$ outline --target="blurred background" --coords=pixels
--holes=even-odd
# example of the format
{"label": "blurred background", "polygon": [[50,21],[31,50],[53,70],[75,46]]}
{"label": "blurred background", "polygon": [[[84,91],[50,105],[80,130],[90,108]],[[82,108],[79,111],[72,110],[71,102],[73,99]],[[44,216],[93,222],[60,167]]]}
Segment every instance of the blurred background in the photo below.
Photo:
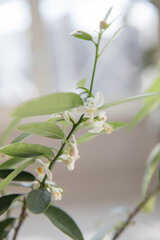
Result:
{"label": "blurred background", "polygon": [[[87,86],[89,86],[92,72],[95,50],[91,43],[71,37],[69,33],[75,30],[82,30],[88,32],[96,37],[99,24],[110,7],[114,6],[108,21],[109,23],[118,16],[116,20],[103,36],[102,46],[109,40],[117,29],[126,23],[126,26],[111,43],[100,58],[97,69],[94,88],[94,93],[99,90],[103,92],[106,102],[142,93],[150,86],[159,74],[160,44],[160,0],[123,0],[119,1],[107,0],[0,0],[0,108],[1,112],[0,123],[0,135],[10,121],[8,115],[13,108],[27,99],[59,91],[73,91],[78,81],[87,77]],[[62,206],[77,222],[88,240],[98,228],[104,224],[108,225],[121,217],[123,207],[118,208],[117,214],[111,214],[111,209],[115,206],[120,205],[130,207],[137,202],[140,194],[141,183],[147,157],[160,138],[159,110],[131,131],[120,130],[109,136],[102,136],[80,147],[80,158],[76,165],[76,169],[72,172],[68,172],[65,166],[57,165],[54,172],[54,181],[64,188],[63,200],[58,205]],[[52,239],[61,240],[69,239],[60,233],[43,217],[32,216],[26,221],[18,239]],[[159,209],[150,216],[139,216],[138,226],[127,231],[121,238],[128,240],[128,233],[131,239],[155,240],[160,238],[159,223]],[[139,109],[140,102],[136,102],[117,107],[107,111],[108,121],[129,121]],[[42,139],[36,138],[37,143],[47,143]],[[19,133],[15,131],[9,139],[13,139]]]}

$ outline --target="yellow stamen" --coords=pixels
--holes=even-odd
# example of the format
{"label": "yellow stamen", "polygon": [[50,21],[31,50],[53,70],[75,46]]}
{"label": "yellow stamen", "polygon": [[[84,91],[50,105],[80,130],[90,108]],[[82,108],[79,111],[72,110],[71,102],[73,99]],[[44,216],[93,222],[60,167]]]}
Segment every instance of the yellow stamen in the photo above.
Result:
{"label": "yellow stamen", "polygon": [[95,109],[93,108],[91,108],[87,110],[87,112],[90,116],[91,115],[95,112]]}
{"label": "yellow stamen", "polygon": [[111,133],[113,129],[111,126],[110,126],[106,128],[106,132],[107,134],[111,134]]}
{"label": "yellow stamen", "polygon": [[43,174],[43,168],[38,168],[38,170],[39,174]]}

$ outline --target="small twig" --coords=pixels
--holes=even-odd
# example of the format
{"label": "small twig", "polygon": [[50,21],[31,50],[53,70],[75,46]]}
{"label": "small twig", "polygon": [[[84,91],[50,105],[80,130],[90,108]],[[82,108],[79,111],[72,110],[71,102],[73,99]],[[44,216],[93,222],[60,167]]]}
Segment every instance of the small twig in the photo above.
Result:
{"label": "small twig", "polygon": [[27,216],[26,211],[26,198],[24,198],[23,201],[23,203],[21,211],[19,218],[19,221],[16,227],[15,226],[15,230],[14,235],[12,240],[16,240],[18,233],[23,223]]}
{"label": "small twig", "polygon": [[117,240],[119,237],[131,223],[133,219],[143,208],[148,201],[160,191],[160,186],[158,186],[141,201],[129,215],[127,218],[123,223],[116,231],[112,239],[113,240]]}

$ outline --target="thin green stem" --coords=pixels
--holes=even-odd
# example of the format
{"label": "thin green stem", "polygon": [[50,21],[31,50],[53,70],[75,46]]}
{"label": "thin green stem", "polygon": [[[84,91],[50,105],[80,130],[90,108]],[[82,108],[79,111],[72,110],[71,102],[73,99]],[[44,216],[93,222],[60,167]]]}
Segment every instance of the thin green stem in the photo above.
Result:
{"label": "thin green stem", "polygon": [[99,55],[98,54],[100,39],[101,41],[102,31],[100,30],[98,38],[98,42],[96,43],[95,44],[96,49],[95,56],[94,65],[92,75],[91,82],[90,86],[89,97],[91,97],[93,86],[93,85],[95,74],[97,63],[97,62]]}
{"label": "thin green stem", "polygon": [[[75,131],[76,129],[81,123],[84,115],[82,115],[77,123],[74,124],[66,139],[62,145],[60,149],[53,160],[52,160],[50,164],[49,169],[52,170],[55,163],[62,153],[67,142]],[[41,184],[41,186],[44,186],[46,178],[47,178],[46,174]]]}
{"label": "thin green stem", "polygon": [[[79,126],[82,121],[84,115],[82,115],[77,123],[73,125],[73,126],[65,141],[63,143],[61,147],[57,153],[55,157],[51,162],[49,168],[51,170],[52,170],[55,163],[58,159],[62,153],[67,142],[75,131],[78,126]],[[99,57],[98,50],[99,52],[99,46],[102,35],[102,30],[100,30],[97,43],[94,42],[94,43],[96,47],[95,59],[94,64],[92,75],[90,87],[89,96],[90,97],[92,93],[93,85],[95,74],[97,63],[97,61]],[[44,187],[47,176],[46,174],[41,184],[41,187]]]}
{"label": "thin green stem", "polygon": [[99,54],[99,58],[100,57],[106,48],[110,43],[117,35],[125,26],[125,25],[121,27],[114,33],[114,34],[111,38],[105,45]]}

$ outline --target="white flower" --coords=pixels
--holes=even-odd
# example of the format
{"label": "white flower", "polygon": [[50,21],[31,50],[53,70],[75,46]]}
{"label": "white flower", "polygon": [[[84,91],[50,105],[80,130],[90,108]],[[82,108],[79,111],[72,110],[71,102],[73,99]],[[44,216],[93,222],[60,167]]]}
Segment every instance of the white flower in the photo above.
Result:
{"label": "white flower", "polygon": [[76,139],[74,135],[72,135],[73,140],[73,144],[71,141],[69,144],[69,149],[66,153],[61,155],[60,158],[67,166],[70,171],[74,169],[75,161],[79,159],[80,158],[79,153],[77,146],[77,144]]}
{"label": "white flower", "polygon": [[99,107],[103,105],[104,101],[104,98],[102,93],[101,92],[97,92],[94,99],[94,97],[87,98],[87,99],[84,103],[84,105],[77,108],[77,111],[80,115],[85,114],[85,117],[87,117],[91,119],[92,121],[97,114],[97,111]]}
{"label": "white flower", "polygon": [[103,123],[103,127],[105,131],[107,134],[111,134],[111,133],[113,129],[113,127],[105,122]]}
{"label": "white flower", "polygon": [[95,98],[91,97],[89,98],[84,102],[84,106],[80,106],[77,110],[81,116],[83,113],[85,117],[89,118],[87,121],[87,123],[91,124],[93,128],[94,129],[90,129],[89,132],[94,133],[98,133],[102,131],[103,130],[105,130],[106,133],[109,134],[112,132],[112,126],[106,123],[107,118],[106,113],[105,111],[102,111],[98,109],[99,107],[103,105],[104,101],[104,98],[102,93],[101,92],[97,92],[95,96]]}
{"label": "white flower", "polygon": [[51,192],[52,198],[52,200],[56,200],[55,201],[63,199],[62,198],[62,194],[60,194],[64,191],[63,190],[62,188],[58,188],[53,186],[49,186],[51,187],[49,188]]}
{"label": "white flower", "polygon": [[45,163],[39,159],[36,159],[35,164],[34,162],[35,170],[38,174],[37,179],[40,181],[42,181],[45,176],[46,174],[47,176],[50,182],[51,180],[52,182],[52,173],[49,169],[50,162],[49,164],[49,162]]}
{"label": "white flower", "polygon": [[107,119],[106,112],[104,111],[97,110],[96,114],[97,112],[97,114],[96,118],[97,116],[99,121],[104,121],[104,123]]}
{"label": "white flower", "polygon": [[55,201],[63,199],[62,198],[62,194],[60,194],[64,191],[63,190],[62,188],[55,187],[55,183],[54,182],[46,181],[46,184],[48,184],[48,190],[50,191],[52,198],[52,200],[56,200]]}
{"label": "white flower", "polygon": [[94,133],[98,133],[102,131],[102,130],[106,130],[104,131],[108,134],[112,134],[111,133],[113,129],[112,126],[103,121],[95,121],[92,126],[93,126],[93,129],[90,129],[89,132]]}

